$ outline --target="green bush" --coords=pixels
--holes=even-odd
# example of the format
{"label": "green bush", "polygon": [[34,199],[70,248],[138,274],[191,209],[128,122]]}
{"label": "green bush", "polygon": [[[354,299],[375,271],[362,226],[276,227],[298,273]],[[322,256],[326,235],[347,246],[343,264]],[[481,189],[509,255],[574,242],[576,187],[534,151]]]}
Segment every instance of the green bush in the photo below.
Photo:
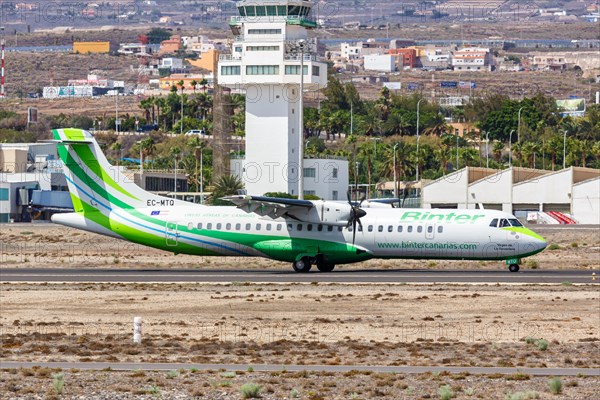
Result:
{"label": "green bush", "polygon": [[440,387],[438,392],[441,400],[449,400],[455,397],[455,393],[452,390],[449,385],[445,385]]}
{"label": "green bush", "polygon": [[562,393],[562,382],[560,378],[553,378],[548,382],[549,388],[551,393],[555,395]]}
{"label": "green bush", "polygon": [[547,350],[549,344],[547,340],[543,339],[540,339],[536,341],[536,346],[537,346],[539,350],[543,351]]}
{"label": "green bush", "polygon": [[63,391],[64,387],[64,378],[63,374],[59,373],[53,375],[53,380],[52,384],[55,391],[58,395],[61,395]]}
{"label": "green bush", "polygon": [[262,387],[261,386],[251,382],[250,382],[241,386],[240,391],[240,393],[243,399],[256,398],[260,398],[260,392],[262,391]]}
{"label": "green bush", "polygon": [[172,370],[173,371],[169,371],[166,376],[167,379],[173,379],[179,376],[180,375],[178,371]]}
{"label": "green bush", "polygon": [[506,396],[506,400],[526,400],[537,399],[540,397],[538,392],[532,391],[528,391],[526,392],[517,392]]}
{"label": "green bush", "polygon": [[557,250],[561,248],[558,244],[552,244],[547,248],[550,250]]}

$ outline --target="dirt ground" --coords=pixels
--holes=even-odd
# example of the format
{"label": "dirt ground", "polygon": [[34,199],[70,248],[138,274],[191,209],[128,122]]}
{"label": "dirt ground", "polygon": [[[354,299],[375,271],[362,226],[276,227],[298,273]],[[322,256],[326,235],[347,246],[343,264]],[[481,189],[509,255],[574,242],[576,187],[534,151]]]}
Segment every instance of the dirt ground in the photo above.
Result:
{"label": "dirt ground", "polygon": [[[167,284],[145,283],[92,284],[88,283],[5,283],[0,285],[0,369],[3,361],[148,362],[174,362],[191,364],[231,363],[250,367],[270,363],[289,365],[436,365],[443,366],[600,368],[600,295],[597,286],[564,283],[555,285],[467,284],[363,284],[313,283],[269,284],[232,282],[223,284],[205,283]],[[419,399],[440,398],[450,390],[459,399],[551,398],[590,399],[597,394],[600,378],[561,377],[562,392],[559,396],[550,394],[549,378],[525,375],[411,374],[278,372],[274,373],[184,370],[167,372],[61,371],[37,368],[0,370],[0,397],[9,399],[56,398],[81,399],[241,399],[243,385],[252,382],[260,385],[263,399]],[[48,224],[1,225],[0,238],[2,245],[0,272],[5,268],[59,267],[178,268],[240,268],[235,259],[178,256],[119,241]],[[597,268],[600,241],[595,228],[537,230],[554,245],[524,265],[526,269]],[[506,268],[502,263],[466,263],[395,261],[373,261],[346,268],[380,269],[391,268]],[[132,322],[135,315],[143,318],[143,344],[132,346]],[[287,264],[255,259],[243,268],[291,268]],[[54,375],[60,372],[64,378],[64,388],[60,397]]]}
{"label": "dirt ground", "polygon": [[[17,268],[41,267],[48,268],[90,267],[143,269],[144,268],[208,268],[239,269],[241,265],[246,269],[280,268],[286,271],[292,267],[286,263],[256,258],[251,259],[231,257],[203,257],[184,255],[177,255],[116,239],[48,223],[0,225],[0,267]],[[543,269],[597,269],[600,265],[600,231],[598,227],[561,229],[531,226],[531,229],[538,232],[548,240],[548,248],[543,252],[527,259],[522,268]],[[500,261],[462,261],[382,260],[371,260],[366,262],[336,267],[346,269],[409,269],[413,268],[458,269],[503,269],[507,267]]]}

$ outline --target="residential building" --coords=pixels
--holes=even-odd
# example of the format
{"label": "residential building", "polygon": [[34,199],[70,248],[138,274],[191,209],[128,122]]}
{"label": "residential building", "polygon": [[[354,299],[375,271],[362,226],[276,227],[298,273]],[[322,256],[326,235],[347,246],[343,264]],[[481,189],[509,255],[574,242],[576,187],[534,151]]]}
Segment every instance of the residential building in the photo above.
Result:
{"label": "residential building", "polygon": [[109,41],[93,42],[77,42],[77,41],[73,43],[73,52],[82,54],[99,53],[109,53],[114,50],[114,46]]}
{"label": "residential building", "polygon": [[409,48],[402,48],[398,49],[390,49],[388,54],[397,56],[398,66],[399,69],[405,68],[411,69],[416,68],[418,60],[417,57],[417,53],[415,49]]}
{"label": "residential building", "polygon": [[189,59],[185,60],[191,65],[214,73],[215,66],[219,56],[219,51],[215,50],[211,50],[201,54],[199,58],[195,60]]}
{"label": "residential building", "polygon": [[367,71],[393,72],[397,70],[396,60],[398,56],[386,54],[380,54],[378,55],[368,55],[364,56],[364,69]]}
{"label": "residential building", "polygon": [[452,58],[452,66],[455,71],[492,71],[494,66],[493,57],[488,48],[466,47],[453,53]]}
{"label": "residential building", "polygon": [[163,55],[164,54],[171,54],[176,53],[182,49],[182,43],[181,36],[177,35],[173,35],[170,39],[163,41],[160,46],[159,54]]}

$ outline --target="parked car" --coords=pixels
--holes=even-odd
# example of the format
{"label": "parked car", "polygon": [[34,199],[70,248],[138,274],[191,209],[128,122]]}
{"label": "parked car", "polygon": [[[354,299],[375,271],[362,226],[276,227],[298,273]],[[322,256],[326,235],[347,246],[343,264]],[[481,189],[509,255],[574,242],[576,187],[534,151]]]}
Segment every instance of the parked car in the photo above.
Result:
{"label": "parked car", "polygon": [[203,129],[199,130],[190,130],[185,133],[185,135],[191,136],[192,135],[205,135],[205,130]]}

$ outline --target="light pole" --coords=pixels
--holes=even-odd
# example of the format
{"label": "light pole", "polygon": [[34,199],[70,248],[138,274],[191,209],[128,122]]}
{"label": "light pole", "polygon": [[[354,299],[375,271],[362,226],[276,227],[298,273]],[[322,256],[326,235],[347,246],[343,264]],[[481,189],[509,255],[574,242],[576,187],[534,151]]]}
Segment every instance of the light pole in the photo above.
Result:
{"label": "light pole", "polygon": [[458,169],[459,163],[459,136],[460,135],[456,134],[456,170]]}
{"label": "light pole", "polygon": [[178,160],[177,154],[175,154],[174,163],[174,192],[176,195],[177,191],[177,158]]}
{"label": "light pole", "polygon": [[417,119],[416,134],[417,138],[416,147],[417,159],[416,178],[417,183],[419,180],[419,145],[420,137],[419,133],[420,117],[420,104],[423,99],[420,99],[417,103]]}
{"label": "light pole", "polygon": [[518,122],[517,139],[518,144],[520,141],[520,133],[521,117],[521,113],[524,107],[521,107],[518,112]]}
{"label": "light pole", "polygon": [[183,95],[184,91],[184,87],[182,84],[181,91],[181,115],[180,130],[180,134],[184,133],[183,132],[183,127],[184,109],[184,103],[183,105],[184,99]]}
{"label": "light pole", "polygon": [[512,134],[514,133],[514,129],[513,131],[512,129],[509,135],[509,167],[513,168],[512,167]]}
{"label": "light pole", "polygon": [[303,169],[304,151],[304,123],[303,119],[304,113],[303,109],[304,105],[303,93],[304,89],[304,57],[306,41],[304,39],[300,39],[297,43],[301,55],[300,60],[300,82],[299,105],[299,159],[298,182],[298,199],[303,200],[304,198],[304,173]]}
{"label": "light pole", "polygon": [[355,162],[355,201],[359,202],[358,201],[358,182],[359,164],[360,164],[359,162]]}
{"label": "light pole", "polygon": [[486,168],[489,168],[489,132],[486,132]]}
{"label": "light pole", "polygon": [[115,96],[115,131],[118,136],[119,130],[119,125],[118,108],[118,89],[116,89]]}
{"label": "light pole", "polygon": [[567,168],[566,167],[566,136],[568,131],[566,130],[564,131],[563,148],[563,169]]}
{"label": "light pole", "polygon": [[139,144],[140,162],[140,185],[142,189],[145,189],[144,175],[144,171],[143,152],[143,141],[141,140],[136,142]]}
{"label": "light pole", "polygon": [[381,140],[381,138],[372,138],[370,139],[374,141],[374,161],[376,160],[377,156],[377,142]]}
{"label": "light pole", "polygon": [[394,182],[394,199],[398,199],[398,193],[397,180],[396,161],[396,151],[398,144],[397,142],[393,147],[393,166],[394,172],[393,170]]}

